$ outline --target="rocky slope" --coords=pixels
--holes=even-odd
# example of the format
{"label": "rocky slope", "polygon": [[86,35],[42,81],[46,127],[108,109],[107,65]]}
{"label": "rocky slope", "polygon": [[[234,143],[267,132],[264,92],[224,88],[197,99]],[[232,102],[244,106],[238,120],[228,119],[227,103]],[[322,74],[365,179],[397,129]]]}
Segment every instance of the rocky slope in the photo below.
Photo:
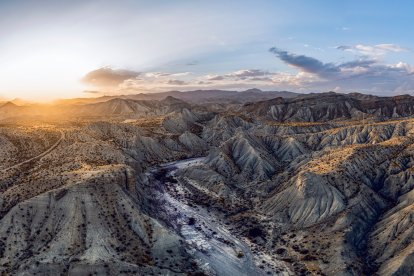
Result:
{"label": "rocky slope", "polygon": [[[7,275],[89,275],[137,275],[227,275],[233,273],[244,275],[410,275],[414,270],[414,222],[412,210],[414,205],[414,120],[412,116],[411,96],[401,96],[388,99],[357,94],[344,95],[329,93],[288,99],[281,98],[220,109],[190,104],[171,97],[161,101],[142,101],[119,99],[76,107],[80,114],[97,114],[98,119],[60,121],[1,125],[0,130],[1,171],[0,176],[0,273]],[[219,260],[227,260],[224,266]]]}
{"label": "rocky slope", "polygon": [[381,275],[405,274],[411,271],[413,264],[410,260],[413,237],[408,231],[413,225],[409,217],[411,182],[411,160],[413,124],[411,120],[402,121],[365,124],[359,122],[348,125],[325,125],[311,126],[303,133],[303,126],[295,128],[291,124],[275,126],[252,126],[246,129],[238,126],[234,136],[221,143],[218,147],[210,151],[204,165],[182,171],[182,176],[203,187],[203,191],[210,190],[223,197],[223,202],[231,202],[236,193],[245,206],[252,206],[247,219],[238,212],[232,217],[228,218],[232,224],[240,224],[236,234],[250,233],[245,220],[256,220],[250,227],[261,229],[261,236],[254,240],[262,250],[294,264],[292,269],[298,273],[306,271],[313,273],[355,275],[377,271]]}
{"label": "rocky slope", "polygon": [[396,118],[412,116],[414,112],[414,97],[406,95],[391,97],[378,97],[376,96],[364,97],[357,93],[345,95],[331,92],[327,93],[303,95],[292,99],[280,98],[245,104],[237,112],[253,117],[259,117],[270,120],[284,122],[294,122],[298,121],[313,122],[326,121],[338,119],[359,119],[372,117],[377,119],[388,118]]}

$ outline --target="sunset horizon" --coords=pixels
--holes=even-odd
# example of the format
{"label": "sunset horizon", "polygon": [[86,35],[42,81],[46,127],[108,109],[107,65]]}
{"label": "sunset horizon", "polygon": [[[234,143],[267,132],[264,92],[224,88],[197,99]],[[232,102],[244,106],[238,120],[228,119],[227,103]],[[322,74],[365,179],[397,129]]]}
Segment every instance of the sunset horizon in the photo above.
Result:
{"label": "sunset horizon", "polygon": [[181,1],[177,2],[155,1],[90,1],[65,2],[45,1],[41,5],[28,1],[4,1],[0,3],[1,31],[0,59],[2,60],[0,86],[0,98],[20,98],[35,101],[49,101],[63,98],[92,97],[108,95],[160,92],[174,90],[186,91],[201,89],[243,90],[251,88],[278,91],[289,91],[301,93],[334,91],[342,93],[357,92],[387,96],[412,93],[414,70],[413,41],[410,34],[399,26],[409,25],[413,20],[404,5],[393,5],[385,1],[366,2],[350,1],[341,3],[272,1],[255,2],[245,0],[241,6],[234,2],[222,3],[218,1],[200,2]]}

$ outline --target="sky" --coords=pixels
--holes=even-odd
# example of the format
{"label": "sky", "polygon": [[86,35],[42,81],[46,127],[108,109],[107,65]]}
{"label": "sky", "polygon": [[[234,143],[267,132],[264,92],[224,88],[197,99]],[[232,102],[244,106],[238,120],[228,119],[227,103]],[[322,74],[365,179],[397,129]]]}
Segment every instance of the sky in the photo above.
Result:
{"label": "sky", "polygon": [[243,0],[235,1],[162,0],[134,1],[121,0],[117,1],[83,0],[60,1],[0,0],[0,98],[20,98],[43,101],[64,98],[155,92],[174,90],[216,89],[241,90],[256,88],[264,90],[287,90],[301,93],[332,91],[344,93],[357,92],[381,95],[414,94],[414,37],[412,33],[414,5],[409,0],[323,1],[290,0],[256,1]]}

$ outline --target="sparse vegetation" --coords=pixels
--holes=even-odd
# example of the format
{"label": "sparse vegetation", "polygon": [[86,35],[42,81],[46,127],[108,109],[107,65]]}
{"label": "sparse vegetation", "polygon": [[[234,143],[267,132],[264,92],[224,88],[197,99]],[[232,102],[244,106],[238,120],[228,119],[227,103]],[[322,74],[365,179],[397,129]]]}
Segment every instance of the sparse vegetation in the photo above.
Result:
{"label": "sparse vegetation", "polygon": [[[411,201],[405,197],[412,190],[413,166],[413,118],[387,120],[370,117],[368,122],[355,118],[324,121],[324,114],[311,113],[318,119],[313,122],[269,118],[266,102],[257,107],[254,103],[218,112],[169,99],[179,106],[169,109],[154,101],[157,112],[148,110],[145,117],[127,114],[105,117],[85,117],[75,122],[71,121],[30,124],[15,123],[0,126],[0,274],[16,274],[19,270],[38,276],[52,267],[62,274],[73,273],[74,269],[85,269],[86,273],[138,274],[155,275],[161,273],[203,275],[201,262],[191,254],[196,251],[207,258],[213,254],[221,254],[219,259],[241,259],[237,263],[251,265],[253,271],[268,274],[285,272],[321,275],[331,273],[331,268],[356,273],[371,271],[383,272],[386,267],[408,251],[411,245]],[[227,250],[210,250],[211,244],[215,244]],[[355,256],[367,255],[368,264]],[[175,165],[159,165],[183,159]],[[265,111],[255,113],[260,106]],[[195,161],[189,158],[204,157]]]}

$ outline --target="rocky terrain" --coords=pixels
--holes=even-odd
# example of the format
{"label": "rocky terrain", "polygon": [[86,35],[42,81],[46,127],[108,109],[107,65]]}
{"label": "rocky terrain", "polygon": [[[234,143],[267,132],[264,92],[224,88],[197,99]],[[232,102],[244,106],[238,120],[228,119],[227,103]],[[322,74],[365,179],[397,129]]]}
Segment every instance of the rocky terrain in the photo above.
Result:
{"label": "rocky terrain", "polygon": [[410,96],[382,97],[353,94],[322,93],[236,103],[221,104],[220,99],[197,103],[170,96],[160,99],[128,99],[123,97],[95,102],[56,105],[46,116],[40,106],[22,106],[6,103],[0,109],[0,274],[11,275],[412,275],[414,271],[414,108],[414,98]]}

